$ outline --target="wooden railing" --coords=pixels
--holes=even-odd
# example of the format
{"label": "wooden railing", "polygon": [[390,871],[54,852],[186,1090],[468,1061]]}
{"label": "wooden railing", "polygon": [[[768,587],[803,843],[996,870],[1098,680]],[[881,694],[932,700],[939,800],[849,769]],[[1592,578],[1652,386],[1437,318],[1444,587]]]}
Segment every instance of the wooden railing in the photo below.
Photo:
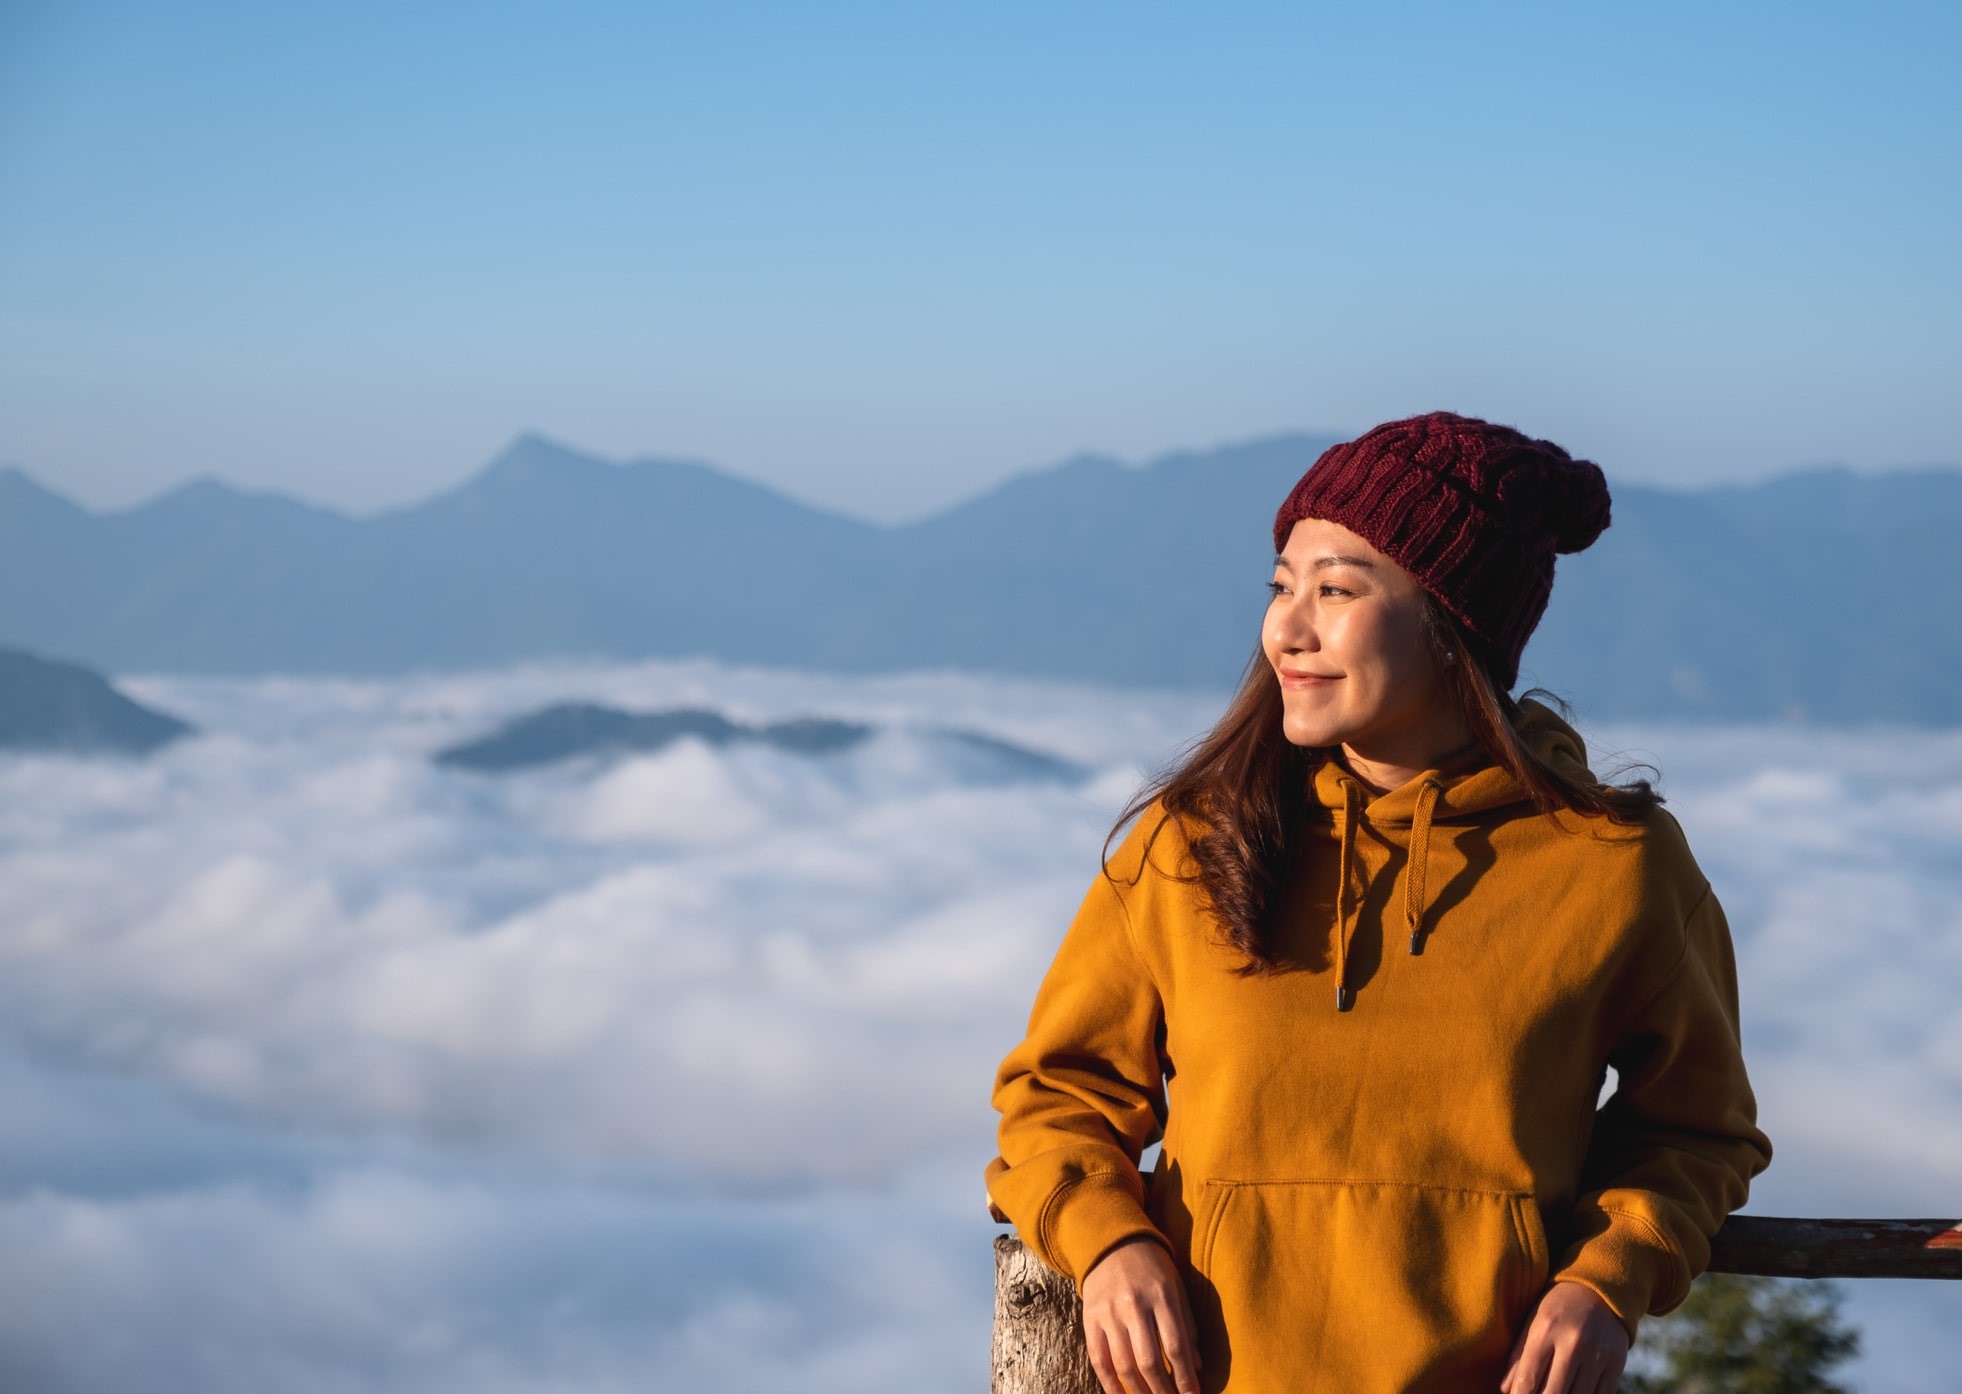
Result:
{"label": "wooden railing", "polygon": [[[1710,1271],[1773,1277],[1962,1279],[1962,1221],[1895,1219],[1798,1219],[1733,1215],[1713,1240]],[[995,1238],[996,1294],[992,1352],[992,1394],[1099,1394],[1100,1388],[1085,1349],[1080,1306],[1072,1282],[1045,1266],[1012,1234]]]}

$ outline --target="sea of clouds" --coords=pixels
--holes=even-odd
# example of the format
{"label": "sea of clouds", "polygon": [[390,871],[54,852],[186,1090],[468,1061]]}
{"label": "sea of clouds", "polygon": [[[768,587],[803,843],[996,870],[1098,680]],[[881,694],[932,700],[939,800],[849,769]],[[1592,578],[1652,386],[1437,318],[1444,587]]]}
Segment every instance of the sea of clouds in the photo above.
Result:
{"label": "sea of clouds", "polygon": [[[356,681],[133,679],[124,689],[196,723],[201,734],[142,761],[0,755],[0,1388],[99,1394],[195,1389],[213,1394],[586,1394],[655,1388],[869,1394],[983,1389],[992,1279],[981,1169],[994,1150],[989,1088],[1124,799],[1217,713],[1219,698],[928,674],[861,680],[689,662]],[[1752,1074],[1778,1157],[1752,1194],[1757,1213],[1945,1215],[1962,1205],[1962,733],[1769,728],[1590,730],[1601,757],[1652,758],[1737,935]],[[821,758],[685,741],[656,753],[492,775],[435,767],[429,754],[554,700],[641,708],[705,704],[746,722],[819,714],[878,723],[874,741]],[[1849,1286],[1868,1349],[1857,1374],[1871,1388],[1934,1394],[1962,1297],[1932,1283]],[[1085,764],[1084,783],[1023,780],[930,736],[939,726],[976,730]]]}

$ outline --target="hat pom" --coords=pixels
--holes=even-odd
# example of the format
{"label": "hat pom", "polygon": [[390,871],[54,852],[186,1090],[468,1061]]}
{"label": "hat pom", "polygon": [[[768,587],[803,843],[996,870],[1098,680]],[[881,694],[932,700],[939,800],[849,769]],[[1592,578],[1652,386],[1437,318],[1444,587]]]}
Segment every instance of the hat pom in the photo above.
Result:
{"label": "hat pom", "polygon": [[1611,498],[1603,472],[1591,461],[1574,458],[1554,442],[1532,438],[1509,428],[1479,424],[1485,432],[1481,442],[1491,451],[1485,466],[1494,480],[1496,500],[1514,519],[1512,526],[1524,534],[1542,537],[1560,554],[1578,552],[1590,546],[1610,524]]}
{"label": "hat pom", "polygon": [[1589,460],[1572,460],[1555,472],[1556,477],[1548,491],[1549,519],[1556,552],[1563,554],[1579,552],[1592,545],[1611,523],[1611,498],[1603,471]]}

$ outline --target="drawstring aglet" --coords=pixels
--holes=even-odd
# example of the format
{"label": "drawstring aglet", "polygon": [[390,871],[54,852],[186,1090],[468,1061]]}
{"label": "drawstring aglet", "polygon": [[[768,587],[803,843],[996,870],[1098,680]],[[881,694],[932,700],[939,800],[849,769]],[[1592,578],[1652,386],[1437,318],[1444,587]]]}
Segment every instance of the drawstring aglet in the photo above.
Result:
{"label": "drawstring aglet", "polygon": [[1338,985],[1336,995],[1336,1008],[1338,1012],[1346,1012],[1351,1008],[1354,998],[1353,991],[1346,985]]}
{"label": "drawstring aglet", "polygon": [[1420,928],[1412,930],[1409,940],[1409,954],[1413,956],[1421,955],[1423,951],[1424,935]]}

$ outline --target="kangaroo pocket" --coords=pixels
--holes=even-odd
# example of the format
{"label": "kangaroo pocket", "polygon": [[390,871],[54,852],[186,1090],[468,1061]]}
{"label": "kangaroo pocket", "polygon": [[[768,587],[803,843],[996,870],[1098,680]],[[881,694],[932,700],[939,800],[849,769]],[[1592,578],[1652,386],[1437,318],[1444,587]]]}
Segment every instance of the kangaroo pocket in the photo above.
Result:
{"label": "kangaroo pocket", "polygon": [[1513,1337],[1548,1275],[1547,1247],[1536,1204],[1528,1193],[1383,1182],[1305,1180],[1206,1182],[1196,1208],[1193,1252],[1195,1312],[1201,1325],[1207,1389],[1242,1394],[1449,1394],[1496,1389]]}

